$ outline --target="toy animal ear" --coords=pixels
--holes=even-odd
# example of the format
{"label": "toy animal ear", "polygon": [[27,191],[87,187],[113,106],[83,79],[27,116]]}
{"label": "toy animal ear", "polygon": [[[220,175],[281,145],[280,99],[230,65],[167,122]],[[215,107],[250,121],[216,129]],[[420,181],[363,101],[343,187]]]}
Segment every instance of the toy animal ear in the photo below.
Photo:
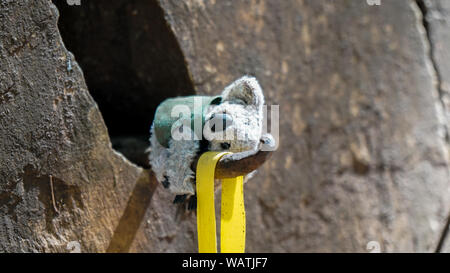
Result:
{"label": "toy animal ear", "polygon": [[264,97],[260,86],[256,78],[252,77],[245,76],[240,78],[224,89],[222,96],[224,101],[228,101],[232,103],[242,103],[246,105],[253,105],[257,107],[261,107],[264,103]]}

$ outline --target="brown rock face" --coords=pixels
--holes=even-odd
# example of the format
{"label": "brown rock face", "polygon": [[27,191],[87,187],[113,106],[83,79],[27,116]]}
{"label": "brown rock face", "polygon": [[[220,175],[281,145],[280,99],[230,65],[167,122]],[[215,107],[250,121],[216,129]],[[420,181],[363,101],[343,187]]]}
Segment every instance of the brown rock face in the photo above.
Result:
{"label": "brown rock face", "polygon": [[260,80],[265,91],[267,104],[280,104],[280,147],[274,159],[261,170],[257,178],[247,185],[248,229],[249,251],[366,251],[366,244],[372,240],[380,242],[382,251],[432,251],[436,246],[448,214],[449,164],[444,132],[449,123],[441,118],[440,105],[435,81],[436,73],[430,60],[427,36],[422,23],[421,12],[414,1],[385,1],[379,6],[370,6],[362,1],[267,1],[235,2],[231,5],[225,1],[188,1],[184,3],[169,0],[160,2],[166,11],[167,17],[184,51],[198,93],[214,93],[228,82],[244,73],[254,74]]}
{"label": "brown rock face", "polygon": [[[47,0],[29,2],[23,1],[0,1],[1,22],[0,35],[0,82],[1,86],[0,109],[0,164],[0,252],[67,252],[79,249],[83,252],[128,251],[134,240],[145,246],[135,250],[148,251],[188,251],[195,248],[194,238],[185,236],[190,231],[184,230],[176,244],[169,243],[178,233],[174,231],[186,224],[174,225],[175,208],[170,205],[170,196],[156,188],[156,183],[153,177],[134,165],[112,150],[108,133],[99,110],[87,89],[82,72],[73,55],[65,49],[57,27],[58,10]],[[144,230],[151,230],[151,235],[144,238],[135,235],[140,227]]]}
{"label": "brown rock face", "polygon": [[[447,124],[446,129],[440,132],[445,135],[447,143],[447,149],[450,150],[449,140],[450,142],[450,68],[450,64],[447,57],[450,53],[447,46],[450,42],[450,24],[447,19],[450,15],[450,2],[441,0],[433,1],[417,1],[424,15],[423,20],[424,26],[426,27],[429,46],[430,59],[436,72],[436,88],[438,92],[434,95],[438,98],[437,101],[438,117],[442,122]],[[450,216],[443,228],[443,233],[440,241],[437,247],[437,251],[450,252],[450,241],[447,237],[450,224]]]}
{"label": "brown rock face", "polygon": [[196,252],[195,215],[179,215],[171,202],[173,197],[158,186],[152,174],[135,165],[113,150],[112,145],[137,164],[146,166],[142,156],[155,107],[166,97],[190,94],[217,94],[230,82],[244,74],[256,75],[264,91],[268,105],[279,105],[279,147],[273,157],[246,186],[247,228],[247,251],[255,252],[366,252],[369,241],[379,242],[382,252],[425,252],[449,249],[445,231],[450,207],[448,82],[450,77],[447,56],[448,9],[446,1],[382,1],[381,6],[369,6],[363,1],[233,1],[189,0],[81,1],[81,6],[69,6],[63,1],[55,1],[61,13],[58,30],[58,10],[51,2],[43,0],[29,1],[0,0],[0,252],[68,252],[78,243],[82,252]]}

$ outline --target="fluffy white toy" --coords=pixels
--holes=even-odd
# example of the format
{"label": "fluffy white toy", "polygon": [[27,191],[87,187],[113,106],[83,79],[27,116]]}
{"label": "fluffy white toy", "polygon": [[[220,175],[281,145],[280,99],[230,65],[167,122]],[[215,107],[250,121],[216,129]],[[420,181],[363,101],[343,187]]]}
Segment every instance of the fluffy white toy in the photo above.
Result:
{"label": "fluffy white toy", "polygon": [[[172,136],[168,142],[168,147],[161,144],[155,133],[155,121],[152,125],[150,141],[151,146],[149,161],[158,181],[166,188],[176,195],[175,203],[182,202],[191,196],[195,196],[195,172],[192,168],[192,164],[199,155],[206,151],[221,151],[240,152],[252,150],[257,150],[262,135],[264,98],[262,90],[257,80],[252,77],[244,76],[225,88],[222,93],[220,104],[210,104],[204,112],[204,126],[201,139],[175,140]],[[174,125],[178,131],[180,125]],[[251,177],[250,173],[246,178]]]}

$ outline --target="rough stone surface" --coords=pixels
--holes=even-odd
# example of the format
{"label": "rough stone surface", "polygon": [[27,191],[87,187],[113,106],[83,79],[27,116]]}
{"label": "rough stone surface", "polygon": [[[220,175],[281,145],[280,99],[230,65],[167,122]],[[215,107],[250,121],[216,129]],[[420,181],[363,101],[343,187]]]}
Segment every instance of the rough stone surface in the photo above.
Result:
{"label": "rough stone surface", "polygon": [[[450,152],[450,140],[449,136],[450,122],[450,65],[449,61],[450,51],[448,46],[450,43],[450,2],[444,0],[432,1],[426,0],[428,1],[418,1],[422,9],[424,15],[424,24],[426,27],[430,48],[430,57],[433,62],[436,73],[437,84],[439,103],[438,108],[442,109],[441,112],[440,119],[447,124],[446,133],[447,147]],[[448,223],[443,231],[442,244],[441,252],[450,252],[450,240],[448,238],[450,219],[450,214],[448,217]]]}
{"label": "rough stone surface", "polygon": [[[143,121],[164,97],[182,93],[216,94],[228,83],[246,73],[256,76],[264,89],[267,103],[280,105],[280,146],[275,155],[246,186],[247,228],[247,251],[252,252],[365,252],[368,241],[379,241],[383,252],[434,251],[441,238],[450,208],[448,143],[445,137],[448,126],[446,99],[447,64],[445,60],[447,39],[444,0],[435,5],[443,18],[428,17],[433,5],[419,5],[413,0],[383,0],[381,6],[369,6],[363,1],[287,1],[265,0],[237,1],[198,0],[120,1],[82,1],[82,10],[69,9],[60,5],[63,20],[65,13],[77,26],[61,25],[64,40],[75,57],[65,48],[57,27],[58,10],[48,1],[0,0],[0,252],[67,252],[71,241],[79,242],[82,252],[126,251],[137,252],[196,252],[195,216],[181,214],[170,204],[173,197],[156,184],[152,174],[134,165],[113,150],[102,115],[113,122],[115,109],[125,115],[119,123]],[[114,132],[122,143],[129,142],[127,131]],[[82,72],[75,58],[80,62],[87,80],[89,92]],[[167,62],[176,66],[168,70],[161,64]],[[151,100],[147,105],[135,97]],[[98,100],[101,113],[90,93]]]}
{"label": "rough stone surface", "polygon": [[[0,5],[0,149],[0,252],[65,252],[77,250],[76,244],[80,243],[80,252],[128,251],[142,222],[147,222],[146,227],[153,230],[154,236],[138,240],[146,245],[141,251],[186,251],[193,249],[194,237],[188,237],[185,248],[180,240],[170,248],[165,240],[166,225],[173,226],[174,207],[168,206],[170,197],[156,189],[156,183],[153,178],[112,150],[108,133],[96,104],[88,92],[81,70],[73,56],[65,49],[57,28],[58,10],[48,1],[11,1],[1,0]],[[148,207],[152,207],[151,211],[153,218],[142,218]],[[151,206],[152,196],[158,201]]]}
{"label": "rough stone surface", "polygon": [[438,94],[433,66],[428,54],[427,39],[419,8],[415,1],[385,1],[379,6],[370,6],[362,1],[231,1],[188,1],[161,0],[168,21],[183,49],[192,78],[199,93],[215,93],[225,84],[245,73],[255,75],[260,81],[265,92],[267,104],[280,104],[280,147],[275,156],[246,187],[246,201],[248,213],[248,251],[343,251],[365,252],[367,243],[373,240],[381,243],[381,251],[434,251],[448,213],[450,179],[448,169],[448,157],[443,132],[445,123],[440,119]]}

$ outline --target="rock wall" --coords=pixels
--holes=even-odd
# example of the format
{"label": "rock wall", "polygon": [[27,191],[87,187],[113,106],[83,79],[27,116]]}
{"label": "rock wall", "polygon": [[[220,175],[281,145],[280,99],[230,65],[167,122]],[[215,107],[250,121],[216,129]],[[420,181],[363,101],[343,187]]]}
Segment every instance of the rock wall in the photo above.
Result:
{"label": "rock wall", "polygon": [[274,156],[246,186],[247,228],[247,251],[253,252],[365,252],[369,241],[378,241],[382,252],[431,252],[437,249],[450,250],[445,235],[450,208],[449,127],[446,48],[448,27],[446,1],[381,0],[381,6],[368,6],[365,1],[278,1],[274,0],[224,1],[209,0],[109,1],[81,1],[81,6],[67,6],[65,1],[55,1],[62,14],[57,28],[58,10],[50,1],[0,0],[0,223],[0,252],[67,252],[71,241],[79,242],[82,252],[126,251],[139,252],[196,252],[195,215],[181,215],[171,203],[172,196],[159,187],[151,174],[113,150],[110,140],[128,138],[141,141],[157,104],[166,97],[185,94],[216,94],[231,81],[244,74],[253,74],[260,80],[268,105],[279,105],[279,148]]}
{"label": "rock wall", "polygon": [[448,140],[444,137],[449,123],[444,116],[437,83],[438,74],[431,58],[428,37],[418,4],[413,1],[382,1],[381,6],[369,6],[363,1],[245,1],[229,3],[225,1],[188,1],[184,3],[169,0],[160,2],[185,54],[198,93],[213,93],[226,83],[244,73],[254,74],[259,78],[265,91],[267,104],[280,104],[280,147],[275,157],[246,188],[249,215],[254,218],[248,224],[249,251],[365,251],[367,242],[374,240],[380,242],[382,251],[433,251],[438,243],[449,212],[449,181]]}
{"label": "rock wall", "polygon": [[[145,243],[141,251],[187,251],[195,248],[194,238],[181,239],[175,244],[165,243],[171,240],[171,229],[165,227],[183,228],[183,224],[176,226],[173,218],[165,219],[176,214],[170,203],[170,196],[156,188],[156,183],[153,177],[118,154],[114,152],[101,114],[86,86],[83,74],[73,55],[65,48],[57,27],[58,11],[50,1],[1,1],[0,2],[0,91],[0,164],[0,252],[61,252],[76,251],[78,245],[83,252],[128,251],[140,226],[154,230],[153,235],[139,241]],[[143,216],[147,209],[151,215]]]}
{"label": "rock wall", "polygon": [[[449,19],[450,13],[450,2],[441,0],[435,1],[417,1],[423,13],[423,23],[426,29],[429,46],[429,55],[436,73],[436,87],[437,91],[436,100],[438,104],[438,117],[441,122],[447,125],[445,130],[440,133],[446,137],[447,149],[450,149],[450,125],[450,65],[447,61],[450,53],[446,45],[450,44],[450,33],[449,35],[450,25]],[[437,251],[450,252],[450,241],[447,237],[450,224],[450,215],[443,229],[441,240],[438,244]]]}

